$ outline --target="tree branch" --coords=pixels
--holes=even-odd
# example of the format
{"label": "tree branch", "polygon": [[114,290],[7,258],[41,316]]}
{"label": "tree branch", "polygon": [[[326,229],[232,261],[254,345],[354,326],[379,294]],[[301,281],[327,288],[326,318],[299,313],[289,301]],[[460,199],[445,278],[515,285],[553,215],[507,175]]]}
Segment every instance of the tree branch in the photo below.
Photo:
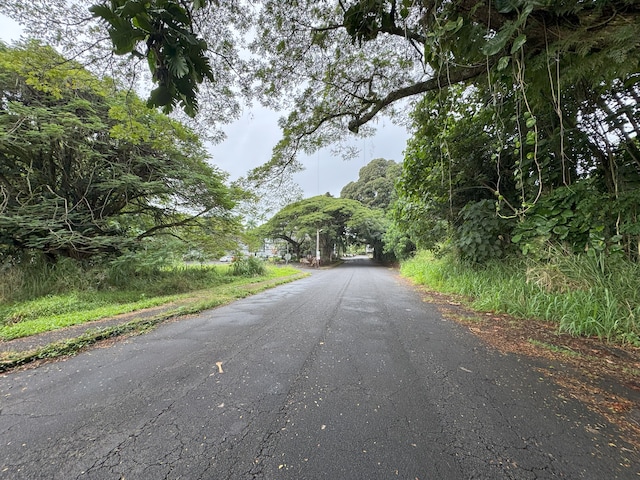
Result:
{"label": "tree branch", "polygon": [[357,133],[360,127],[371,120],[382,110],[391,104],[399,100],[415,95],[435,90],[447,85],[457,84],[474,78],[481,74],[486,72],[487,66],[483,64],[470,67],[464,67],[453,70],[446,71],[438,77],[434,77],[426,81],[420,82],[414,84],[391,92],[383,98],[374,102],[372,108],[362,115],[357,117],[350,121],[348,127],[350,131]]}
{"label": "tree branch", "polygon": [[152,235],[156,232],[160,230],[176,227],[180,227],[185,226],[189,224],[193,221],[197,219],[211,210],[211,208],[209,208],[195,215],[186,218],[180,221],[167,224],[157,225],[147,230],[141,234],[136,237],[138,240]]}

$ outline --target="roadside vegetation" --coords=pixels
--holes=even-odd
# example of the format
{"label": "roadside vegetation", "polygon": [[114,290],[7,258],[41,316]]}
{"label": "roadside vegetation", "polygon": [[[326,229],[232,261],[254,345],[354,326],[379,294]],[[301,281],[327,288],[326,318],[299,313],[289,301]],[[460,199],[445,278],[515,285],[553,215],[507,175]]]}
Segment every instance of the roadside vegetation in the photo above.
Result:
{"label": "roadside vegetation", "polygon": [[449,255],[437,256],[428,251],[422,251],[413,258],[402,263],[401,272],[416,282],[438,292],[458,295],[473,309],[507,314],[523,319],[540,319],[556,323],[559,330],[576,336],[594,336],[606,341],[631,344],[640,347],[640,267],[636,264],[620,258],[594,254],[575,254],[564,251],[556,251],[547,263],[532,263],[520,257],[488,262],[482,266],[466,264]]}
{"label": "roadside vegetation", "polygon": [[[636,345],[640,343],[640,71],[637,40],[640,36],[639,2],[613,0],[546,2],[536,0],[451,2],[379,0],[328,2],[262,0],[256,10],[244,4],[203,0],[165,0],[161,9],[152,2],[92,2],[7,0],[4,13],[24,24],[28,39],[0,47],[0,263],[4,269],[0,289],[4,327],[16,332],[38,317],[42,328],[82,320],[81,310],[107,315],[171,300],[192,290],[228,284],[229,278],[214,268],[207,273],[172,266],[186,255],[208,260],[245,249],[292,261],[321,255],[322,260],[369,247],[377,260],[401,261],[403,272],[432,288],[469,297],[474,308],[554,321],[563,332]],[[302,199],[290,176],[302,166],[297,156],[343,142],[345,157],[353,157],[350,133],[369,135],[372,122],[385,113],[397,119],[411,132],[401,163],[377,158],[361,169],[359,179],[345,186],[339,199],[326,195]],[[282,138],[273,148],[271,159],[233,184],[211,161],[202,131],[216,137],[215,125],[236,118],[245,95],[268,106],[288,105],[289,115],[281,120]],[[142,68],[156,83],[146,102],[133,93]],[[241,276],[255,267],[248,259],[230,267]],[[159,113],[180,110],[193,119],[186,123]]]}
{"label": "roadside vegetation", "polygon": [[247,295],[249,286],[264,283],[277,284],[297,277],[301,272],[291,267],[266,266],[261,260],[248,258],[239,260],[229,265],[169,265],[159,268],[143,268],[139,265],[130,264],[128,269],[119,264],[103,266],[87,266],[67,258],[53,265],[35,259],[25,265],[6,266],[0,281],[0,340],[5,341],[170,303],[179,302],[183,311],[189,304],[198,306],[197,310],[213,307]]}

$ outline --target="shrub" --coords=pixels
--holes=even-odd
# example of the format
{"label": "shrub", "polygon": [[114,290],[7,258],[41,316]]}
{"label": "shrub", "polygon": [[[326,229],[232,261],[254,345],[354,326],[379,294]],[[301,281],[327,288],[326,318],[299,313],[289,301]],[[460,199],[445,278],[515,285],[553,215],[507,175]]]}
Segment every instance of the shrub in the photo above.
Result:
{"label": "shrub", "polygon": [[459,224],[455,230],[454,244],[457,248],[461,259],[466,262],[474,264],[483,264],[491,260],[503,257],[510,249],[510,233],[512,226],[512,221],[498,216],[493,202],[489,200],[482,200],[475,203],[469,203],[460,212]]}
{"label": "shrub", "polygon": [[258,276],[266,274],[266,268],[264,262],[257,257],[253,256],[247,257],[239,257],[235,260],[232,263],[229,270],[230,275],[237,276]]}

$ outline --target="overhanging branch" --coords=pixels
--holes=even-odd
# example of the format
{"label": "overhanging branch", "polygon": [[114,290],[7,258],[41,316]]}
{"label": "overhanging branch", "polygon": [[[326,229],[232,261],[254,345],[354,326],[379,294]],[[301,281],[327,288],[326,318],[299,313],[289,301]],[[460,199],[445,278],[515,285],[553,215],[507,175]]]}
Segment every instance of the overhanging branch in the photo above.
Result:
{"label": "overhanging branch", "polygon": [[382,110],[391,104],[401,99],[435,90],[447,85],[451,85],[463,82],[476,77],[482,73],[486,72],[487,66],[483,64],[471,67],[451,69],[442,73],[440,76],[393,91],[383,98],[373,103],[372,107],[362,115],[355,118],[349,122],[348,127],[351,132],[357,133],[360,127],[371,120]]}

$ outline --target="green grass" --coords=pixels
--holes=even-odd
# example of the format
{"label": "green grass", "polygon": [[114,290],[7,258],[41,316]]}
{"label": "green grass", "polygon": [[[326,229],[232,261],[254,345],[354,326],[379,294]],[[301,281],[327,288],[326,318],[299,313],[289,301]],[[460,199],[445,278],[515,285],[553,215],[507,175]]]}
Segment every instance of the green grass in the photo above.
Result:
{"label": "green grass", "polygon": [[[268,267],[260,276],[230,276],[228,266],[210,266],[206,267],[182,267],[162,270],[143,277],[132,277],[128,284],[119,287],[107,286],[103,289],[92,287],[90,281],[83,282],[85,289],[79,288],[77,282],[73,284],[70,291],[62,292],[56,286],[55,292],[27,300],[22,292],[17,292],[16,297],[22,299],[0,303],[0,339],[5,341],[115,316],[121,314],[175,302],[181,310],[198,311],[216,306],[297,277],[301,272],[291,267]],[[86,276],[91,277],[95,273],[89,272]]]}
{"label": "green grass", "polygon": [[531,339],[528,341],[533,345],[546,349],[552,352],[574,357],[580,357],[581,355],[580,353],[565,347],[562,347],[544,342],[539,341]]}
{"label": "green grass", "polygon": [[570,255],[560,251],[551,261],[539,265],[527,263],[523,260],[507,260],[493,263],[481,268],[461,264],[451,257],[436,258],[429,252],[420,252],[412,259],[402,263],[401,272],[418,283],[440,292],[461,295],[468,298],[471,307],[478,310],[501,312],[522,318],[537,318],[557,323],[560,330],[576,336],[596,336],[604,340],[625,343],[640,344],[640,269],[637,265],[619,260],[585,255]]}
{"label": "green grass", "polygon": [[[174,296],[164,296],[141,300],[136,302],[109,304],[98,307],[92,308],[93,302],[89,302],[85,305],[79,305],[74,309],[62,313],[38,313],[38,309],[30,310],[28,318],[6,324],[0,328],[0,339],[5,341],[23,337],[88,322],[165,304],[189,294]],[[55,304],[57,297],[49,298],[46,303]],[[100,296],[96,295],[96,299],[100,300]],[[63,308],[69,306],[65,304]],[[56,310],[47,310],[52,312]]]}

